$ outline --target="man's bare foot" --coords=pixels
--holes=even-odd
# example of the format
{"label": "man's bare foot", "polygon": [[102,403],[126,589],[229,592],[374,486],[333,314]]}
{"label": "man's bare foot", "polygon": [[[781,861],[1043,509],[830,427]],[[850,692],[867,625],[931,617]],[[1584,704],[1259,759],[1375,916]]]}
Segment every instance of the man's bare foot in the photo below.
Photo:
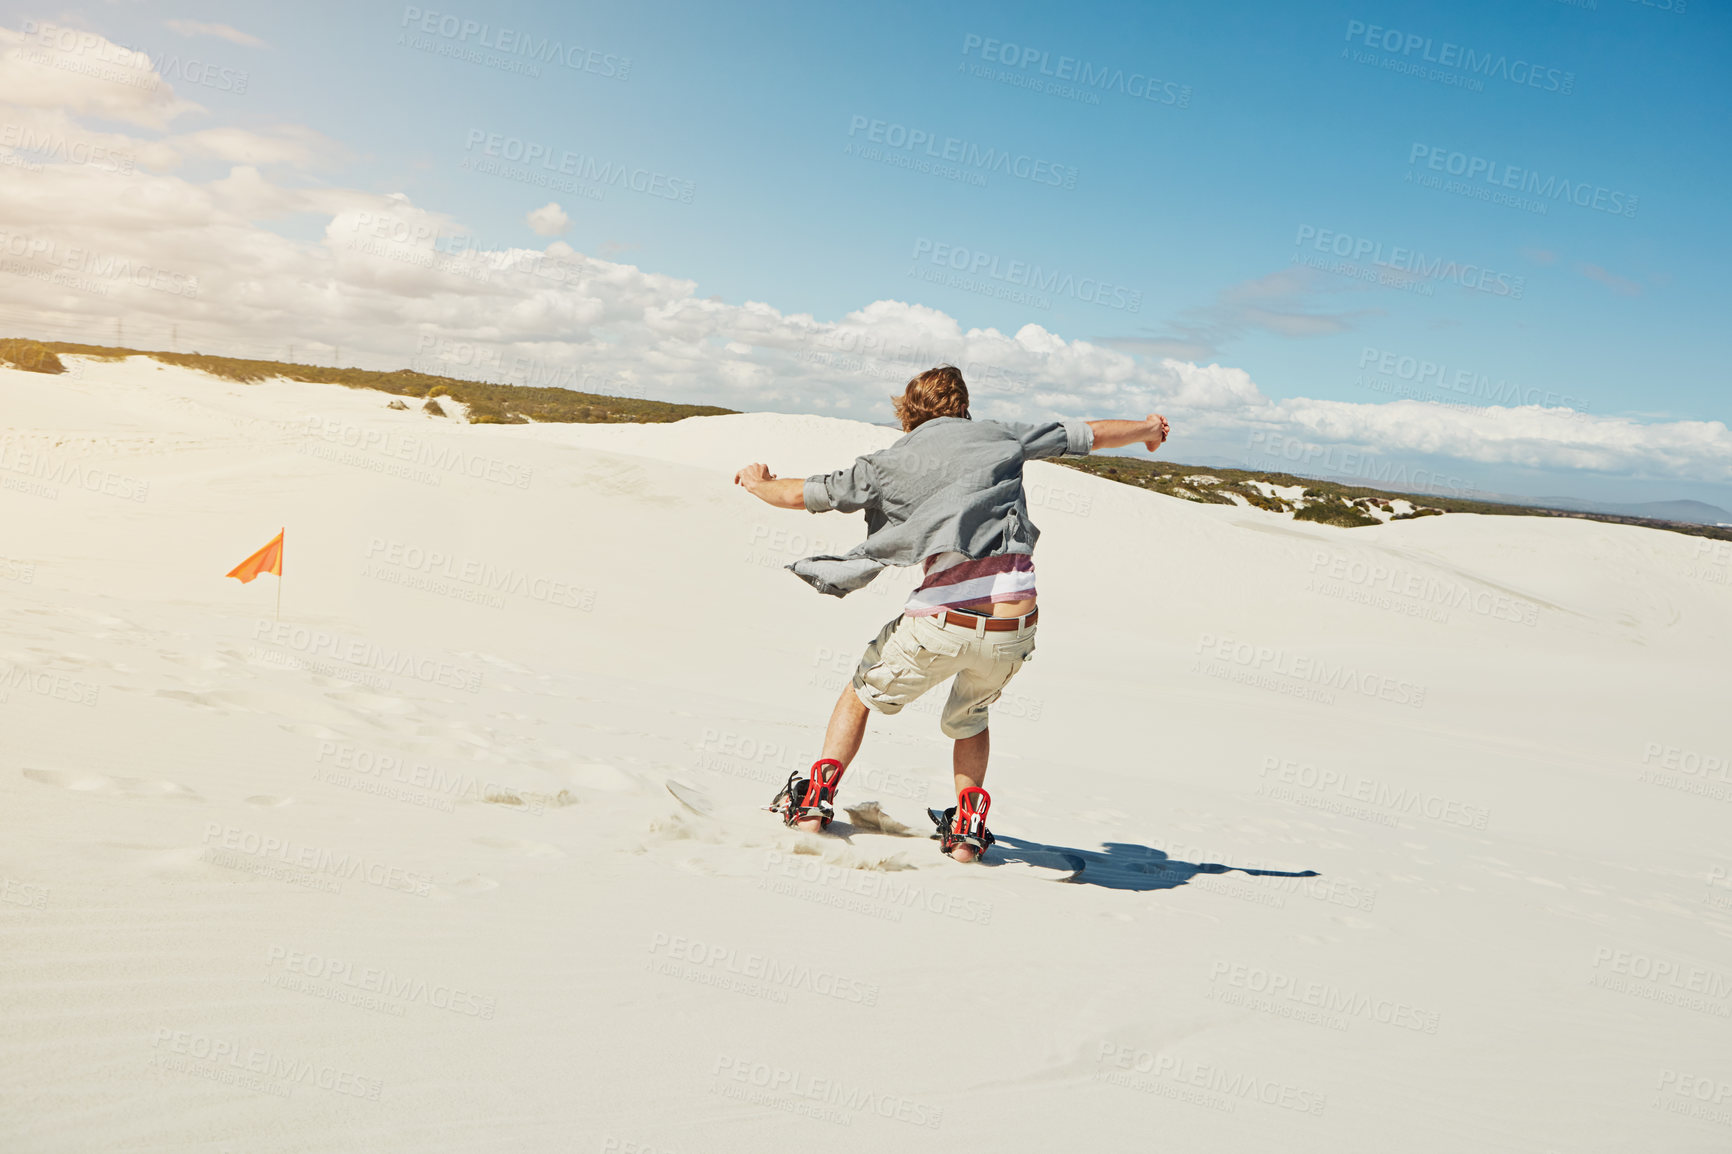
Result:
{"label": "man's bare foot", "polygon": [[793,827],[803,832],[816,834],[822,832],[824,827],[821,819],[815,817],[797,820],[793,823]]}
{"label": "man's bare foot", "polygon": [[954,860],[966,864],[976,861],[979,856],[974,847],[964,844],[959,844],[952,850],[950,855]]}

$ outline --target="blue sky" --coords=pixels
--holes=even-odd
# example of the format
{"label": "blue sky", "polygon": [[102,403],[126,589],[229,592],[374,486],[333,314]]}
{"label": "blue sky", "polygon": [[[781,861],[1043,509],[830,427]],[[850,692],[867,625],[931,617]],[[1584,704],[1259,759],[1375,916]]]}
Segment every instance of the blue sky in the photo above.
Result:
{"label": "blue sky", "polygon": [[[1723,9],[1690,0],[1683,12],[1636,1],[1195,5],[128,5],[55,12],[10,6],[16,28],[24,19],[93,28],[119,45],[197,56],[247,74],[245,94],[187,83],[183,66],[174,89],[204,107],[183,127],[304,125],[328,140],[317,162],[271,178],[284,186],[401,192],[494,246],[543,246],[524,215],[550,198],[571,219],[562,238],[573,250],[696,283],[696,295],[834,321],[879,299],[924,305],[1007,335],[1027,324],[1138,357],[1222,365],[1247,372],[1264,398],[1381,404],[1407,387],[1424,399],[1483,404],[1499,392],[1639,422],[1724,422],[1728,416],[1725,261],[1732,22]],[[601,200],[501,179],[464,167],[479,135],[567,150],[689,182],[691,203],[611,188]],[[1727,502],[1727,476],[1481,461],[1474,475],[1484,489]],[[989,171],[983,186],[890,165],[903,128],[1053,165],[1059,185]],[[478,30],[442,35],[463,20],[594,50],[590,69],[543,64],[537,77],[432,52],[462,45],[499,61]],[[291,212],[263,226],[291,240],[316,239],[329,214]],[[1073,290],[1016,294],[1011,262],[1037,266]],[[217,180],[233,157],[188,158],[179,178]],[[1068,77],[1083,67],[1125,80],[1118,86],[1084,88]],[[1063,72],[1083,100],[1026,87]],[[1350,262],[1385,285],[1294,262]],[[962,249],[988,273],[945,281]],[[171,31],[168,22],[202,21],[238,36]],[[1488,172],[1526,203],[1492,204]],[[1089,284],[1136,308],[1085,303]],[[1566,184],[1592,207],[1544,196]],[[1492,61],[1488,76],[1467,71],[1462,54]],[[1229,437],[1191,459],[1227,459]],[[1432,69],[1435,78],[1394,71],[1394,63]]]}

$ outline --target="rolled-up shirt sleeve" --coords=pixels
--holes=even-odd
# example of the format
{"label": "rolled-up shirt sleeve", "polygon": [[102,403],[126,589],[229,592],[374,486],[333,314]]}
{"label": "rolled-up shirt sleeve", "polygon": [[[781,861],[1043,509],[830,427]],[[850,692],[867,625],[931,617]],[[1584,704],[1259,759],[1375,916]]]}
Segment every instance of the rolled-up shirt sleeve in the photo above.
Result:
{"label": "rolled-up shirt sleeve", "polygon": [[1092,427],[1086,420],[1072,419],[1035,425],[1017,424],[1009,425],[1023,445],[1024,457],[1031,459],[1049,458],[1067,455],[1087,455],[1092,451],[1094,440]]}
{"label": "rolled-up shirt sleeve", "polygon": [[871,506],[878,497],[870,461],[865,457],[860,457],[850,467],[825,474],[813,475],[805,480],[803,488],[804,506],[810,512],[837,511],[851,513]]}

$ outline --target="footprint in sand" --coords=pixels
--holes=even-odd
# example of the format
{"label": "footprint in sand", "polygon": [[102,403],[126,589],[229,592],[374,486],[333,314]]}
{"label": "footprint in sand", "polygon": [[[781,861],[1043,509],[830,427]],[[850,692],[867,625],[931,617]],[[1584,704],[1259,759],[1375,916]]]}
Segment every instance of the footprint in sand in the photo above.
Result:
{"label": "footprint in sand", "polygon": [[261,794],[247,797],[243,799],[246,804],[260,808],[277,808],[291,804],[295,800],[291,797],[282,797]]}
{"label": "footprint in sand", "polygon": [[28,779],[39,783],[72,791],[138,798],[157,797],[193,801],[202,800],[194,791],[180,784],[166,781],[151,781],[135,778],[120,778],[91,773],[78,773],[26,768],[20,772]]}
{"label": "footprint in sand", "polygon": [[443,888],[455,893],[465,895],[473,895],[487,892],[499,888],[499,882],[479,874],[451,884]]}

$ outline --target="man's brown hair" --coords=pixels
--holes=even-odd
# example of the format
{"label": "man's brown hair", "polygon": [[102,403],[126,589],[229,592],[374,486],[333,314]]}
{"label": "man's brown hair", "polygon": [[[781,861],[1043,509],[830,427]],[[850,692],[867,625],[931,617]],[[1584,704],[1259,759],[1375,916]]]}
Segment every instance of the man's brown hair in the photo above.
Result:
{"label": "man's brown hair", "polygon": [[960,371],[951,365],[941,365],[918,375],[909,382],[903,395],[892,397],[895,413],[905,432],[911,432],[926,421],[939,417],[970,417],[968,391]]}

